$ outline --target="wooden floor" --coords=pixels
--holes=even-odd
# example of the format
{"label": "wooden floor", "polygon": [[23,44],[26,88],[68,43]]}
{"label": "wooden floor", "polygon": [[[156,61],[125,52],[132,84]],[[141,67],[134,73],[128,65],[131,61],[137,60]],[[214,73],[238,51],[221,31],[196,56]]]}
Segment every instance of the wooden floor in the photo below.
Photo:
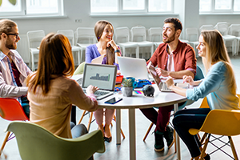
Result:
{"label": "wooden floor", "polygon": [[[144,143],[142,140],[146,131],[150,124],[150,121],[147,120],[141,112],[137,108],[136,113],[136,150],[137,160],[177,160],[176,155],[174,152],[174,146],[168,150],[166,145],[164,152],[154,152],[154,136],[152,133],[155,127],[153,127],[151,132]],[[112,142],[109,143],[105,142],[106,148],[105,153],[100,154],[98,153],[94,154],[94,160],[129,160],[129,151],[128,118],[128,110],[122,110],[122,129],[125,134],[126,138],[122,140],[122,145],[116,145],[116,138],[115,133],[116,129],[116,125],[114,121],[113,122],[112,132],[113,138]],[[8,160],[21,160],[18,150],[17,144],[15,138],[7,143],[4,152],[8,157]],[[239,88],[238,89],[238,93],[240,93],[240,55],[231,58],[236,76],[237,83]],[[0,118],[0,142],[1,144],[5,136],[4,130],[10,122]],[[188,150],[183,142],[181,140],[181,156],[182,160],[190,160],[190,155]],[[218,151],[218,152],[212,154],[210,159],[217,160],[228,160],[232,159],[222,153]],[[238,156],[240,156],[240,135],[233,137]],[[201,103],[201,99],[188,107],[197,108]],[[98,128],[94,121],[91,126],[90,132]],[[83,123],[87,125],[87,122],[89,117],[88,115],[83,118]],[[224,150],[232,155],[231,149],[225,146]],[[82,112],[81,110],[77,110],[77,116],[78,121]],[[206,151],[209,153],[212,151],[213,148],[210,144]],[[202,62],[201,64],[201,59],[198,59],[198,65],[203,69]],[[218,142],[217,145],[221,145]],[[37,145],[36,143],[32,145]]]}

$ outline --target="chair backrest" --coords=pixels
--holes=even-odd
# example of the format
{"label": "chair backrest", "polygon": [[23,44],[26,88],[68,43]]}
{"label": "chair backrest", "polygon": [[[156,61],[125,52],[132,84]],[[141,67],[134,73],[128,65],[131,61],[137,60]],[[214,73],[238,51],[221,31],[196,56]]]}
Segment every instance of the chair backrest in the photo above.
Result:
{"label": "chair backrest", "polygon": [[229,27],[229,34],[231,35],[240,37],[240,24],[231,24]]}
{"label": "chair backrest", "polygon": [[32,123],[26,122],[21,122],[15,121],[10,123],[7,129],[7,131],[13,132],[15,134],[21,158],[23,159],[46,160],[76,160],[76,159],[81,160],[86,160],[92,156],[96,152],[102,153],[105,152],[105,147],[102,133],[100,130],[96,130],[88,134],[86,134],[77,138],[72,139],[64,138],[54,135],[50,132],[44,128],[38,125]]}
{"label": "chair backrest", "polygon": [[148,29],[148,31],[149,41],[154,42],[161,42],[162,40],[162,28],[160,27],[152,27]]}
{"label": "chair backrest", "polygon": [[212,25],[202,25],[199,29],[200,34],[202,30],[214,30],[214,26]]}
{"label": "chair backrest", "polygon": [[83,74],[85,65],[85,62],[83,62],[75,69],[77,70],[75,70],[73,75],[82,74]]}
{"label": "chair backrest", "polygon": [[132,27],[131,30],[131,41],[136,42],[146,41],[146,28],[143,26],[134,26],[136,27]]}
{"label": "chair backrest", "polygon": [[58,30],[57,33],[63,34],[65,36],[69,39],[71,45],[75,45],[74,40],[74,31],[72,30]]}
{"label": "chair backrest", "polygon": [[4,119],[12,121],[17,120],[24,120],[22,121],[28,120],[28,118],[24,112],[22,107],[19,102],[15,99],[5,98],[0,98],[0,116]]}
{"label": "chair backrest", "polygon": [[198,41],[199,36],[198,35],[198,29],[196,28],[186,28],[186,39],[191,42],[192,41],[193,42],[194,41]]}
{"label": "chair backrest", "polygon": [[203,131],[209,133],[220,135],[232,136],[240,134],[240,127],[239,129],[240,123],[240,110],[222,110],[214,109],[216,110],[211,110],[207,116],[200,130],[201,131]]}
{"label": "chair backrest", "polygon": [[196,71],[196,75],[194,77],[194,81],[200,80],[204,78],[204,76],[201,68],[197,65]]}
{"label": "chair backrest", "polygon": [[35,31],[28,31],[27,34],[28,44],[29,48],[35,48],[39,47],[42,40],[45,36],[45,32],[42,30],[37,30]]}
{"label": "chair backrest", "polygon": [[227,22],[218,22],[215,26],[214,28],[218,30],[222,35],[227,35],[228,33],[228,29],[229,23]]}
{"label": "chair backrest", "polygon": [[114,32],[114,38],[116,43],[124,43],[129,42],[129,28],[127,27],[119,27],[115,29]]}
{"label": "chair backrest", "polygon": [[94,28],[86,27],[78,27],[76,30],[76,43],[85,44],[92,44],[96,43],[95,33],[94,32]]}

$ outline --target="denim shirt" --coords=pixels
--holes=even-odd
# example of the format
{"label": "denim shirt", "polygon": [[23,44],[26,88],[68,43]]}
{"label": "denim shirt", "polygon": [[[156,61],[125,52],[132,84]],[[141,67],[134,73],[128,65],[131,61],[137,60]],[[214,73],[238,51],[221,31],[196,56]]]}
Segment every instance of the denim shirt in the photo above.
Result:
{"label": "denim shirt", "polygon": [[8,63],[8,58],[0,49],[0,97],[3,98],[16,98],[27,94],[28,88],[27,88],[25,83],[24,82],[27,76],[32,72],[24,62],[20,55],[19,54],[16,50],[10,50],[10,55],[17,68],[20,73],[20,75],[19,79],[22,85],[22,87],[15,86],[13,81],[12,78]]}
{"label": "denim shirt", "polygon": [[229,83],[228,76],[228,71],[225,63],[223,62],[217,62],[217,63],[213,65],[210,69],[208,73],[199,86],[192,89],[187,89],[186,95],[188,99],[195,101],[196,101],[200,98],[204,98],[206,95],[207,97],[208,104],[211,110],[216,109],[234,110],[232,109],[238,110],[240,109],[238,105],[239,101],[239,98],[233,93],[229,91],[229,87],[228,86],[230,82]]}

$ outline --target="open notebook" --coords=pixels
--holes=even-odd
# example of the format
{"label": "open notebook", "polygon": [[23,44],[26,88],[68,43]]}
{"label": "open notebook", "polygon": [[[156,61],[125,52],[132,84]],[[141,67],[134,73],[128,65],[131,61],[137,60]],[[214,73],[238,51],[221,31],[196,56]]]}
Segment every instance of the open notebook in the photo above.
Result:
{"label": "open notebook", "polygon": [[[166,83],[162,82],[161,78],[158,75],[156,71],[154,66],[153,66],[151,62],[149,62],[147,66],[148,69],[154,80],[155,84],[157,84],[158,87],[160,91],[165,92],[166,92],[173,91],[167,87]],[[173,84],[182,88],[189,88],[189,84],[187,83],[175,83]]]}

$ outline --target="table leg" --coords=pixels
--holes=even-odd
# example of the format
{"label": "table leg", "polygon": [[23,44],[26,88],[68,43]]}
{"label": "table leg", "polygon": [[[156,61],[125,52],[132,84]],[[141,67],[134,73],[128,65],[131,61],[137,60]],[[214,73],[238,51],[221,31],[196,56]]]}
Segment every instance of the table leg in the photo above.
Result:
{"label": "table leg", "polygon": [[[180,140],[178,135],[176,132],[176,139],[175,143],[177,150],[177,159],[180,160],[181,160],[180,147]],[[178,104],[174,104],[174,112],[175,114],[178,110]]]}
{"label": "table leg", "polygon": [[119,145],[121,144],[121,109],[116,109],[116,144]]}
{"label": "table leg", "polygon": [[136,135],[135,120],[135,109],[129,109],[129,144],[130,148],[129,146],[130,150],[130,160],[136,160]]}

